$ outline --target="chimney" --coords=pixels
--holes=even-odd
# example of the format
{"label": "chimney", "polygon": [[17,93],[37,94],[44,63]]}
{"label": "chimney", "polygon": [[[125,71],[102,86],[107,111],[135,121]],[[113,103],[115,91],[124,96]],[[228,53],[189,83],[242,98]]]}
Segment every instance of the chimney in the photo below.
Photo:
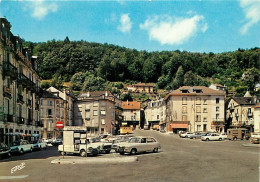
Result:
{"label": "chimney", "polygon": [[190,92],[193,92],[193,86],[190,86]]}
{"label": "chimney", "polygon": [[127,98],[127,105],[129,105],[128,100]]}

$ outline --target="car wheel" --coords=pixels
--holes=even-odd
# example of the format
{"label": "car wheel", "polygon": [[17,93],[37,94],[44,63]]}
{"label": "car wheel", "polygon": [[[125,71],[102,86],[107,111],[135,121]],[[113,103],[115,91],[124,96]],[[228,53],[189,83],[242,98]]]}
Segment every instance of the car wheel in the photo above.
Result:
{"label": "car wheel", "polygon": [[219,138],[219,141],[222,141],[222,138]]}
{"label": "car wheel", "polygon": [[120,155],[124,155],[124,152],[120,152]]}
{"label": "car wheel", "polygon": [[86,157],[86,151],[82,149],[80,152],[80,156],[85,157]]}
{"label": "car wheel", "polygon": [[209,141],[209,138],[206,138],[206,141]]}
{"label": "car wheel", "polygon": [[132,155],[136,155],[137,151],[135,148],[133,149],[131,149],[130,154]]}
{"label": "car wheel", "polygon": [[23,154],[24,152],[22,148],[20,151],[20,154]]}
{"label": "car wheel", "polygon": [[158,153],[158,148],[154,148],[153,152],[156,153]]}
{"label": "car wheel", "polygon": [[110,150],[108,150],[104,153],[109,154],[110,152]]}

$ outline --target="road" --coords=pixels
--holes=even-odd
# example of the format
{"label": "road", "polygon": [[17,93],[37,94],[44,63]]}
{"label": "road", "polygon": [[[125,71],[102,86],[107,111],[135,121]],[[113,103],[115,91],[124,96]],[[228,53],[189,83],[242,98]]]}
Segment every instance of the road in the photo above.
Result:
{"label": "road", "polygon": [[[248,143],[248,141],[229,141],[203,142],[199,140],[182,139],[175,135],[163,134],[155,131],[141,130],[136,130],[134,134],[145,136],[154,136],[161,144],[162,148],[159,153],[149,153],[137,155],[139,161],[130,163],[106,164],[66,164],[68,165],[50,164],[51,161],[60,157],[56,147],[51,147],[45,150],[25,154],[21,156],[16,156],[0,161],[0,178],[4,176],[23,177],[19,179],[0,180],[1,181],[48,181],[52,182],[77,181],[103,181],[107,182],[111,181],[150,182],[173,182],[171,181],[181,182],[192,181],[190,182],[215,181],[219,181],[234,182],[238,181],[255,182],[259,181],[259,148],[248,148],[241,145],[244,143]],[[24,162],[24,168],[11,174],[11,169]],[[119,156],[118,154],[111,153],[109,157]],[[98,157],[108,157],[106,155]]]}

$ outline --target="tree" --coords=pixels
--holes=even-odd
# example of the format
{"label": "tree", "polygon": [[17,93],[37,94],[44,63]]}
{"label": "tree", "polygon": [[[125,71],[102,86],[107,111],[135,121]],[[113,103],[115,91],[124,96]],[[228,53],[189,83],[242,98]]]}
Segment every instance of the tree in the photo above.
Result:
{"label": "tree", "polygon": [[173,88],[171,89],[176,89],[183,85],[184,77],[184,71],[182,67],[183,66],[180,66],[177,71],[176,74],[176,75],[173,81],[171,87]]}
{"label": "tree", "polygon": [[121,95],[120,98],[122,101],[128,101],[126,100],[130,101],[134,101],[133,100],[132,94],[128,92],[129,93],[123,94]]}
{"label": "tree", "polygon": [[248,86],[249,90],[249,91],[254,92],[255,86],[256,84],[260,82],[260,70],[256,68],[250,68],[248,69],[243,73],[242,80],[244,84]]}
{"label": "tree", "polygon": [[85,80],[86,74],[82,72],[77,72],[79,73],[76,73],[72,76],[71,81],[71,89],[79,91],[82,89],[83,84]]}

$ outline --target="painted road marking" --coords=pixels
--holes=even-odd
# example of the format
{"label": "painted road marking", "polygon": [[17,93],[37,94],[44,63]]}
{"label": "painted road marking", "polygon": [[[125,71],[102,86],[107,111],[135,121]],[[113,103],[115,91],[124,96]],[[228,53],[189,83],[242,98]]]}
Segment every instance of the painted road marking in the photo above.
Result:
{"label": "painted road marking", "polygon": [[27,177],[30,175],[22,175],[20,176],[0,176],[0,180],[14,179],[22,179]]}

